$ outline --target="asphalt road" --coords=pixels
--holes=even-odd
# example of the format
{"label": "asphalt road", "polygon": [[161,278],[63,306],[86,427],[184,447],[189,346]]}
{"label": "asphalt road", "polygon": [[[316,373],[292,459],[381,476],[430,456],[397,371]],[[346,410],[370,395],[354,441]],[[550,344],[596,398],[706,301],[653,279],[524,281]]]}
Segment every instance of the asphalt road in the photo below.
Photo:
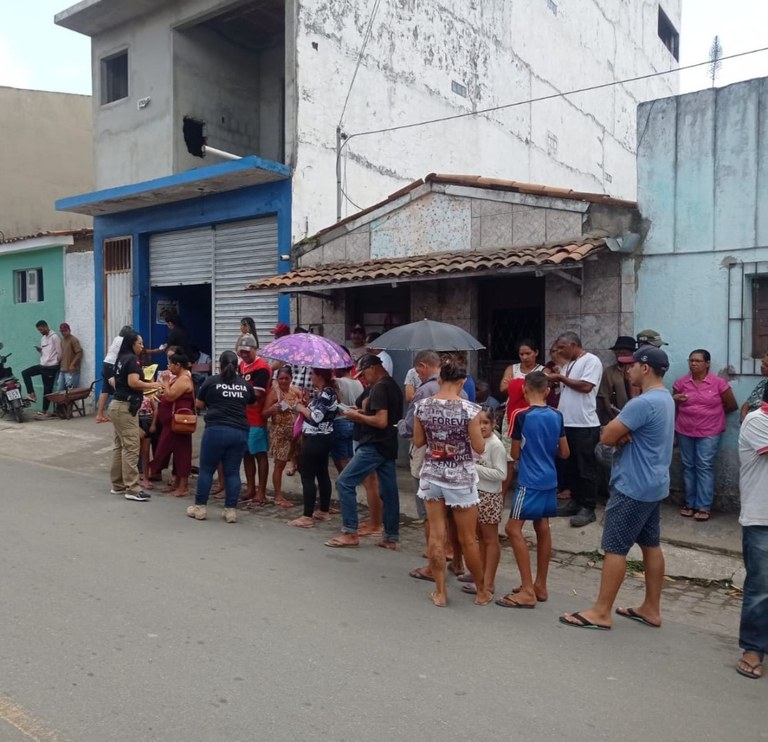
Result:
{"label": "asphalt road", "polygon": [[332,550],[321,546],[324,532],[293,529],[278,521],[249,516],[230,526],[216,517],[200,523],[184,517],[187,502],[160,498],[144,505],[110,495],[101,478],[0,458],[1,557],[0,611],[3,633],[0,667],[0,741],[42,740],[58,742],[308,740],[543,740],[768,740],[765,710],[768,699],[768,680],[749,681],[732,670],[738,654],[735,638],[668,621],[659,631],[619,619],[611,632],[593,632],[561,626],[556,620],[561,611],[577,609],[573,596],[551,593],[549,602],[530,612],[476,606],[454,587],[448,609],[437,609],[428,601],[429,585],[407,577],[415,555],[378,549]]}

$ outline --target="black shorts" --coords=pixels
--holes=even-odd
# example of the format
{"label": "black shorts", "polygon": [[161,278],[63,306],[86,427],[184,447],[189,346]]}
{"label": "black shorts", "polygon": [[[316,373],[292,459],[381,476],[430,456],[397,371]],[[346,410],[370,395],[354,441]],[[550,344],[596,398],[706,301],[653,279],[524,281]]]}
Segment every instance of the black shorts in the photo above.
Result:
{"label": "black shorts", "polygon": [[634,542],[643,547],[658,547],[660,543],[660,501],[649,502],[635,500],[612,488],[605,512],[604,527],[601,546],[607,552],[626,556]]}
{"label": "black shorts", "polygon": [[105,362],[102,365],[102,379],[104,383],[102,390],[103,392],[112,393],[113,389],[112,385],[109,383],[109,379],[114,378],[114,364]]}

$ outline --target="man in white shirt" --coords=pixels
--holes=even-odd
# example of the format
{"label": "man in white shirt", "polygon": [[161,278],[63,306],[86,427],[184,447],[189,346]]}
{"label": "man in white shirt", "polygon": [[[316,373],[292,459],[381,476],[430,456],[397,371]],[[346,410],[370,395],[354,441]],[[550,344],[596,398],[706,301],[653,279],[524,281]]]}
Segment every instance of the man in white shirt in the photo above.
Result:
{"label": "man in white shirt", "polygon": [[34,346],[40,354],[40,364],[26,368],[22,372],[22,376],[26,389],[28,398],[33,402],[37,400],[32,381],[32,377],[41,376],[43,384],[43,392],[42,411],[36,414],[36,419],[48,419],[52,416],[47,413],[51,402],[46,396],[52,392],[60,369],[61,347],[59,337],[49,327],[46,321],[41,320],[36,323],[36,327],[42,338],[40,346]]}
{"label": "man in white shirt", "polygon": [[750,679],[759,679],[763,673],[762,663],[768,648],[768,388],[765,390],[760,407],[747,415],[741,425],[739,438],[740,480],[740,491],[741,507],[739,521],[743,529],[743,557],[746,573],[743,589],[743,599],[739,635],[739,644],[743,653],[736,667],[738,673]]}
{"label": "man in white shirt", "polygon": [[575,332],[565,332],[558,337],[555,343],[556,352],[563,361],[559,374],[546,373],[549,379],[560,383],[561,391],[558,409],[563,416],[564,428],[570,451],[570,457],[565,460],[565,484],[571,491],[571,500],[558,509],[558,516],[571,516],[570,523],[572,527],[582,527],[596,520],[595,512],[598,484],[598,465],[595,455],[595,448],[600,438],[600,423],[597,413],[597,396],[603,372],[601,359],[583,349],[580,337]]}
{"label": "man in white shirt", "polygon": [[374,332],[368,334],[365,340],[367,352],[378,356],[382,362],[383,367],[391,377],[393,374],[393,361],[390,355],[383,349],[376,347],[375,342],[382,333]]}

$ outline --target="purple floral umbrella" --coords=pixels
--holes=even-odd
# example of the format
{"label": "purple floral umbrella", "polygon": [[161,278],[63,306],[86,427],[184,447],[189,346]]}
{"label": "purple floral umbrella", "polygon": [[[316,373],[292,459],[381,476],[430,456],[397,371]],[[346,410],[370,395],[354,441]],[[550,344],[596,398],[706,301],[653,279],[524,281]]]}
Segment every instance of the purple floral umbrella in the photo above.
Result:
{"label": "purple floral umbrella", "polygon": [[282,361],[290,365],[329,369],[350,367],[354,365],[353,359],[340,345],[326,338],[309,333],[299,333],[282,337],[257,350],[258,355],[269,359]]}

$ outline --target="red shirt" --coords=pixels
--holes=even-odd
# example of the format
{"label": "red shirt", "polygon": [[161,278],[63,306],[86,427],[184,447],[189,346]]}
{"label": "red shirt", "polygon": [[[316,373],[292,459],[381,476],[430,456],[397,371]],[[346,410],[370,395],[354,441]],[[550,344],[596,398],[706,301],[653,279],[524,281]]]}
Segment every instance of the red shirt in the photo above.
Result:
{"label": "red shirt", "polygon": [[270,365],[262,357],[258,357],[251,364],[241,360],[239,366],[239,372],[243,379],[250,384],[257,393],[261,390],[262,394],[255,404],[246,406],[246,415],[250,427],[264,427],[263,408],[270,385],[272,371]]}

